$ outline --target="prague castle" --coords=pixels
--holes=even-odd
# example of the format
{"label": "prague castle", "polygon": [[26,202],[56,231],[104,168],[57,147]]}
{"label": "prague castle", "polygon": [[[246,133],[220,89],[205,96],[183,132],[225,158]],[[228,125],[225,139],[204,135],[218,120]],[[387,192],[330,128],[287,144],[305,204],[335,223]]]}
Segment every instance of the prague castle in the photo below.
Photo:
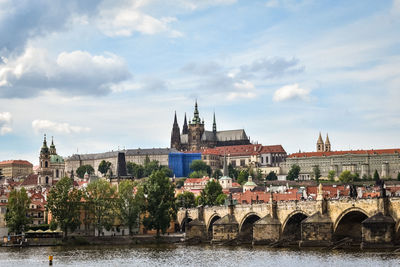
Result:
{"label": "prague castle", "polygon": [[245,132],[244,129],[220,131],[217,131],[217,127],[214,112],[213,123],[213,127],[212,131],[205,130],[204,121],[200,119],[197,102],[196,100],[193,119],[187,123],[186,115],[185,113],[183,128],[181,133],[177,120],[176,112],[175,114],[171,137],[171,147],[181,151],[195,151],[203,149],[217,147],[221,146],[244,145],[250,144],[250,141]]}

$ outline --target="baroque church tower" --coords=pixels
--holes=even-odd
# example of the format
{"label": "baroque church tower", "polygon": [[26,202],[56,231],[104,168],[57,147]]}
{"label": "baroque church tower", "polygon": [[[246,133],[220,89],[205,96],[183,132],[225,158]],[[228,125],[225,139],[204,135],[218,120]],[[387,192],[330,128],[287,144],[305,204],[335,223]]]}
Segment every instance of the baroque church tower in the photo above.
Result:
{"label": "baroque church tower", "polygon": [[[43,144],[41,148],[40,155],[39,159],[40,165],[38,172],[38,185],[51,185],[52,183],[52,171],[50,167],[50,163],[51,149],[50,151],[47,145],[46,136],[45,134]],[[55,152],[55,148],[54,146],[54,150]]]}

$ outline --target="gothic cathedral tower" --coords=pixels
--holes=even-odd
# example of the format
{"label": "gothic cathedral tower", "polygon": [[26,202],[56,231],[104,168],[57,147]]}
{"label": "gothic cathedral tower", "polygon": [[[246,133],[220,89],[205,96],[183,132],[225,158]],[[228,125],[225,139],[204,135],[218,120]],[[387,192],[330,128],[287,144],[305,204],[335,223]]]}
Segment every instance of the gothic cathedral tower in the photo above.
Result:
{"label": "gothic cathedral tower", "polygon": [[180,131],[179,124],[178,126],[177,120],[176,111],[175,114],[173,126],[171,136],[171,148],[176,148],[174,149],[180,150],[181,146]]}
{"label": "gothic cathedral tower", "polygon": [[204,127],[204,119],[202,122],[199,116],[198,105],[196,99],[195,105],[194,116],[192,120],[189,124],[188,142],[190,146],[189,149],[193,151],[201,149],[201,139],[205,130]]}

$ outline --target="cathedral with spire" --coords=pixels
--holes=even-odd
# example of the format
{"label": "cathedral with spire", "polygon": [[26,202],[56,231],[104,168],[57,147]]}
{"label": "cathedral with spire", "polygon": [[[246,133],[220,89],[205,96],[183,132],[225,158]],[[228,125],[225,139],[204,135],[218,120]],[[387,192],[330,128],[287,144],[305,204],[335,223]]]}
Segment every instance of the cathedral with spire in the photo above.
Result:
{"label": "cathedral with spire", "polygon": [[244,129],[233,130],[217,131],[215,112],[213,118],[213,124],[212,131],[205,130],[204,121],[200,118],[199,114],[197,101],[195,101],[194,115],[192,120],[189,119],[189,124],[187,120],[185,112],[183,127],[181,133],[177,120],[176,111],[175,113],[171,136],[171,147],[181,151],[193,151],[220,146],[243,145],[250,144],[250,141],[245,132]]}

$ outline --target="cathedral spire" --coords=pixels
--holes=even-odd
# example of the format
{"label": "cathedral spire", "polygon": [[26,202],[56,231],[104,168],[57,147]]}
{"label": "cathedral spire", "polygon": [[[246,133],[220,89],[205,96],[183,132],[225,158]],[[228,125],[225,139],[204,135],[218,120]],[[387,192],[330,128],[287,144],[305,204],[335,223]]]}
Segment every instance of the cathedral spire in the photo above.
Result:
{"label": "cathedral spire", "polygon": [[197,100],[196,98],[195,105],[194,116],[192,122],[194,124],[200,124],[201,122],[201,118],[200,120],[198,108]]}
{"label": "cathedral spire", "polygon": [[188,128],[186,114],[185,112],[184,121],[182,132],[182,134],[188,134]]}
{"label": "cathedral spire", "polygon": [[213,133],[216,134],[217,130],[216,124],[215,113],[214,111],[213,118]]}
{"label": "cathedral spire", "polygon": [[177,117],[176,112],[175,110],[174,121],[173,125],[175,125],[173,126],[178,125],[177,121]]}
{"label": "cathedral spire", "polygon": [[176,112],[175,110],[174,121],[171,136],[171,148],[175,148],[179,150],[180,148],[181,143],[180,138],[180,131],[179,126],[177,122],[177,119]]}

